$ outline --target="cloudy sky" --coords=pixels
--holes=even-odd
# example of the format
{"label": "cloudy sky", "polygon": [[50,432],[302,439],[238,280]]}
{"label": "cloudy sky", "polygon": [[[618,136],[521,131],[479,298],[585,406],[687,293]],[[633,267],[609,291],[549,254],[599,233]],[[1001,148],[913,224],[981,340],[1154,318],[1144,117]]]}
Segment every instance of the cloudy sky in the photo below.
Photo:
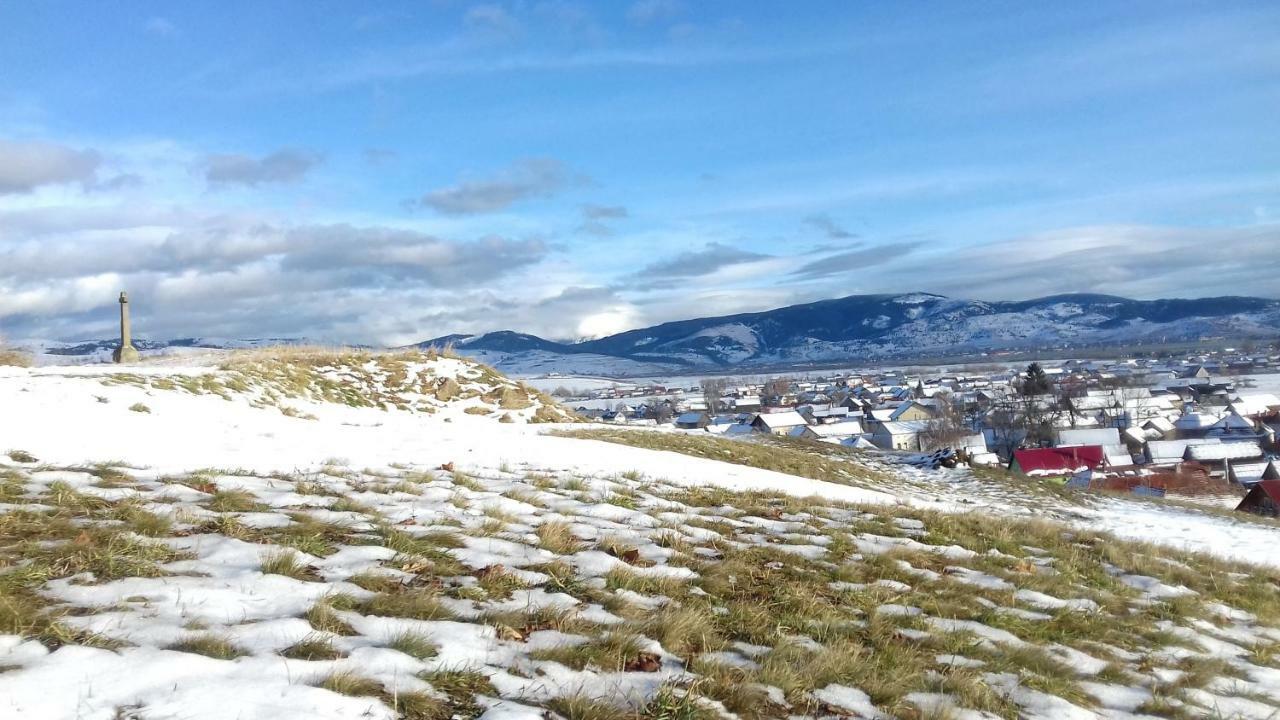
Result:
{"label": "cloudy sky", "polygon": [[0,333],[15,338],[79,339],[113,334],[116,292],[129,289],[141,336],[278,337],[398,344],[446,334],[512,328],[559,339],[597,336],[670,319],[761,309],[847,294],[920,290],[981,299],[1018,299],[1060,292],[1103,292],[1138,297],[1280,294],[1280,4],[1259,3],[953,3],[517,0],[513,2],[0,2]]}

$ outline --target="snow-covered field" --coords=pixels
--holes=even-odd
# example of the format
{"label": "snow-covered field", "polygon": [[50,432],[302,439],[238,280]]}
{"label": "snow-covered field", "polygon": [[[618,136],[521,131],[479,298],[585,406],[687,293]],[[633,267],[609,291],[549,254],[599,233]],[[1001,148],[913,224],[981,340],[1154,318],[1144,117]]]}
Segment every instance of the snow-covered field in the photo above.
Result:
{"label": "snow-covered field", "polygon": [[[1240,570],[1183,549],[1273,564],[1277,526],[1150,502],[1120,499],[1046,509],[1019,490],[956,471],[932,473],[868,462],[867,481],[836,484],[683,454],[547,435],[542,399],[454,359],[385,364],[366,358],[350,366],[319,366],[300,376],[274,364],[234,373],[210,366],[142,365],[135,367],[0,368],[0,718],[483,718],[760,717],[1269,717],[1278,713],[1280,584],[1273,570]],[[1097,530],[1165,546],[1127,546],[1093,535]],[[26,603],[57,619],[12,611]]]}

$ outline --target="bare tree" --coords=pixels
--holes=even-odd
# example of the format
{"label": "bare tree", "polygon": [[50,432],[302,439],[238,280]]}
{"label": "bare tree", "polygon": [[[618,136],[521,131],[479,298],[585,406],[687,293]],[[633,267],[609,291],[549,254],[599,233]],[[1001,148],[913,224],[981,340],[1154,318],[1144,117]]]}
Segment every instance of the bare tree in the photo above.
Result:
{"label": "bare tree", "polygon": [[673,398],[663,400],[654,400],[649,409],[649,416],[659,424],[664,424],[669,422],[673,419],[675,402]]}
{"label": "bare tree", "polygon": [[947,392],[938,392],[934,397],[937,416],[929,422],[928,427],[918,435],[922,450],[932,450],[947,447],[954,447],[963,439],[974,433],[973,429],[962,400]]}
{"label": "bare tree", "polygon": [[700,382],[703,398],[707,408],[707,412],[713,415],[719,413],[722,409],[722,398],[727,386],[727,381],[723,378],[703,378]]}
{"label": "bare tree", "polygon": [[764,383],[762,395],[766,398],[770,398],[774,399],[781,398],[788,394],[791,390],[792,382],[789,378],[781,377],[777,378],[771,378]]}

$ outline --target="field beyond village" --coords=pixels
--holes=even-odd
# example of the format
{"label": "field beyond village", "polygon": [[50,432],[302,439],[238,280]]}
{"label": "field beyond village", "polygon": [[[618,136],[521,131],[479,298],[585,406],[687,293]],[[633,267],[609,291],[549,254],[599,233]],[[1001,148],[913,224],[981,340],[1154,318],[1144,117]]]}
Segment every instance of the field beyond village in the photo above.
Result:
{"label": "field beyond village", "polygon": [[1130,496],[1080,495],[992,470],[922,470],[827,444],[583,424],[541,393],[474,362],[433,352],[379,353],[296,348],[220,353],[126,366],[0,367],[0,717],[36,720],[464,719],[693,720],[812,717],[983,720],[998,718],[1280,718],[1280,523],[1203,506]]}

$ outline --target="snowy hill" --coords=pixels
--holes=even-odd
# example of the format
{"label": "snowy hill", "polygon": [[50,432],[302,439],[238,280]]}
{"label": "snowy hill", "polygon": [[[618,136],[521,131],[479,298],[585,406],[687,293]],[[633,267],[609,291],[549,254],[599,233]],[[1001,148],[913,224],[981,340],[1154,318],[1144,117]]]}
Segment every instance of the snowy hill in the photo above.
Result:
{"label": "snowy hill", "polygon": [[536,393],[470,361],[424,353],[335,353],[276,349],[199,357],[203,363],[0,369],[0,717],[79,720],[405,719],[578,720],[888,717],[1014,718],[1271,717],[1280,709],[1280,571],[1266,552],[1280,536],[1278,525],[1137,498],[1072,496],[959,470],[925,472],[852,453],[671,431],[575,430]]}

